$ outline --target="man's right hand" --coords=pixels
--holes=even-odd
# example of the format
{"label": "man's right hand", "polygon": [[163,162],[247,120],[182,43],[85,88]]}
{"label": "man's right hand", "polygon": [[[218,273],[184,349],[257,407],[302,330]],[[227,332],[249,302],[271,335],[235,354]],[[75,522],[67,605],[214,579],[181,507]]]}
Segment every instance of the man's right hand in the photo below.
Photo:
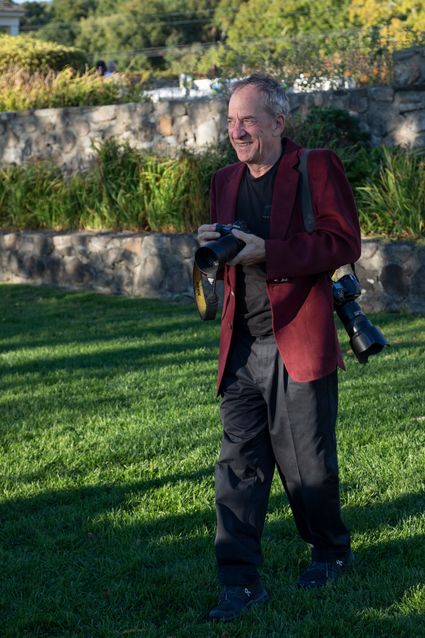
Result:
{"label": "man's right hand", "polygon": [[197,237],[198,240],[201,245],[205,243],[219,238],[221,234],[215,231],[215,224],[204,224],[199,227]]}

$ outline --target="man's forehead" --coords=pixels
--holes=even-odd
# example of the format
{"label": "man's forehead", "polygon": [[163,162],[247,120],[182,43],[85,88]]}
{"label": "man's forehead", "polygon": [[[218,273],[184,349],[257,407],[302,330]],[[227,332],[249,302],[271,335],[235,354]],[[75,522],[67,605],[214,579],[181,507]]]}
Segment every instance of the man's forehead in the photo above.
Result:
{"label": "man's forehead", "polygon": [[265,96],[254,86],[247,86],[235,91],[230,98],[228,106],[228,112],[236,112],[239,114],[243,113],[245,116],[252,115],[261,111],[267,111]]}

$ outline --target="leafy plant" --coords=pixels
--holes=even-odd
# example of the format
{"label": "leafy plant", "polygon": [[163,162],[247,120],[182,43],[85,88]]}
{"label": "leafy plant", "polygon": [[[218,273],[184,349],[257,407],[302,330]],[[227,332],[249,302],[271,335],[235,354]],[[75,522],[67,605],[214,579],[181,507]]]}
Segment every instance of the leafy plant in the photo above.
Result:
{"label": "leafy plant", "polygon": [[[97,147],[97,163],[92,170],[65,179],[57,168],[47,162],[33,162],[20,167],[10,166],[0,169],[0,226],[4,228],[25,229],[51,228],[56,229],[141,230],[190,232],[209,219],[209,188],[212,174],[222,166],[235,161],[234,151],[228,142],[212,147],[202,154],[185,153],[180,158],[165,158],[147,154],[110,139]],[[424,233],[425,189],[423,152],[381,147],[376,149],[358,143],[335,148],[343,161],[357,196],[363,233],[395,237],[421,237]],[[321,146],[320,137],[314,133],[314,146]]]}
{"label": "leafy plant", "polygon": [[91,106],[138,101],[142,99],[140,86],[124,76],[107,79],[98,76],[93,70],[80,74],[70,67],[68,67],[58,72],[52,71],[32,73],[26,69],[17,68],[8,70],[0,74],[0,111],[14,111],[35,108],[53,108],[73,106]]}
{"label": "leafy plant", "polygon": [[32,36],[21,35],[17,36],[12,36],[4,34],[0,34],[0,72],[4,72],[11,68],[25,70],[31,73],[35,73],[51,71],[59,71],[65,67],[69,66],[75,69],[82,71],[88,62],[88,59],[83,51],[74,47],[69,47],[53,42],[44,42]]}
{"label": "leafy plant", "polygon": [[365,185],[356,187],[362,228],[366,234],[374,234],[385,235],[389,237],[419,237],[425,235],[425,154],[424,150],[410,150],[402,147],[394,148],[382,147],[381,152],[382,160],[375,180],[368,179]]}
{"label": "leafy plant", "polygon": [[288,121],[288,128],[290,132],[294,131],[296,136],[297,141],[305,146],[311,147],[352,146],[356,144],[367,144],[369,141],[369,135],[360,128],[358,119],[351,115],[346,111],[342,109],[312,107],[304,118],[297,115]]}

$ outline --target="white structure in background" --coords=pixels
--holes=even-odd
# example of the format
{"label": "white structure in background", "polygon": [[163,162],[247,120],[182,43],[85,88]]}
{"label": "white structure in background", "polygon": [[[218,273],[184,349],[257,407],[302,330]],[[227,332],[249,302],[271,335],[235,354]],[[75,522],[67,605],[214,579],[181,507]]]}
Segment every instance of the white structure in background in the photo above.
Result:
{"label": "white structure in background", "polygon": [[144,91],[143,95],[148,96],[155,102],[161,99],[172,99],[206,97],[216,94],[225,87],[225,82],[217,78],[212,80],[207,78],[203,79],[194,79],[190,74],[181,74],[178,87],[164,87],[156,89]]}
{"label": "white structure in background", "polygon": [[25,14],[25,10],[20,8],[11,1],[5,0],[0,0],[0,34],[5,33],[11,35],[18,35],[20,26],[20,18]]}
{"label": "white structure in background", "polygon": [[296,93],[318,91],[328,91],[340,89],[349,89],[356,88],[356,81],[352,78],[342,77],[326,77],[322,76],[316,77],[306,77],[301,73],[299,77],[294,82],[293,86],[288,89],[288,92]]}
{"label": "white structure in background", "polygon": [[[179,87],[175,86],[165,87],[144,91],[143,94],[150,97],[154,103],[160,100],[205,97],[209,97],[225,91],[226,87],[233,80],[224,80],[219,78],[213,79],[195,79],[189,74],[181,74],[179,81]],[[322,76],[306,78],[304,74],[300,74],[291,87],[287,88],[287,93],[304,93],[316,91],[329,91],[339,89],[351,89],[356,88],[356,82],[353,78],[339,77],[326,77]]]}

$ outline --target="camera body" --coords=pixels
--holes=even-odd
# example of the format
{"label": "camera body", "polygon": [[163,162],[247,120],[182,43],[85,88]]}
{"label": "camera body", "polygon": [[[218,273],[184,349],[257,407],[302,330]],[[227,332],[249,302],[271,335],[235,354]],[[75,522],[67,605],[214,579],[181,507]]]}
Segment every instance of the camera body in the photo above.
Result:
{"label": "camera body", "polygon": [[215,277],[217,273],[226,263],[230,261],[241,251],[245,244],[242,240],[235,237],[232,233],[233,228],[248,233],[251,231],[243,221],[235,221],[232,225],[216,224],[214,230],[220,234],[220,238],[206,243],[197,250],[195,254],[195,262],[200,271],[208,277]]}

